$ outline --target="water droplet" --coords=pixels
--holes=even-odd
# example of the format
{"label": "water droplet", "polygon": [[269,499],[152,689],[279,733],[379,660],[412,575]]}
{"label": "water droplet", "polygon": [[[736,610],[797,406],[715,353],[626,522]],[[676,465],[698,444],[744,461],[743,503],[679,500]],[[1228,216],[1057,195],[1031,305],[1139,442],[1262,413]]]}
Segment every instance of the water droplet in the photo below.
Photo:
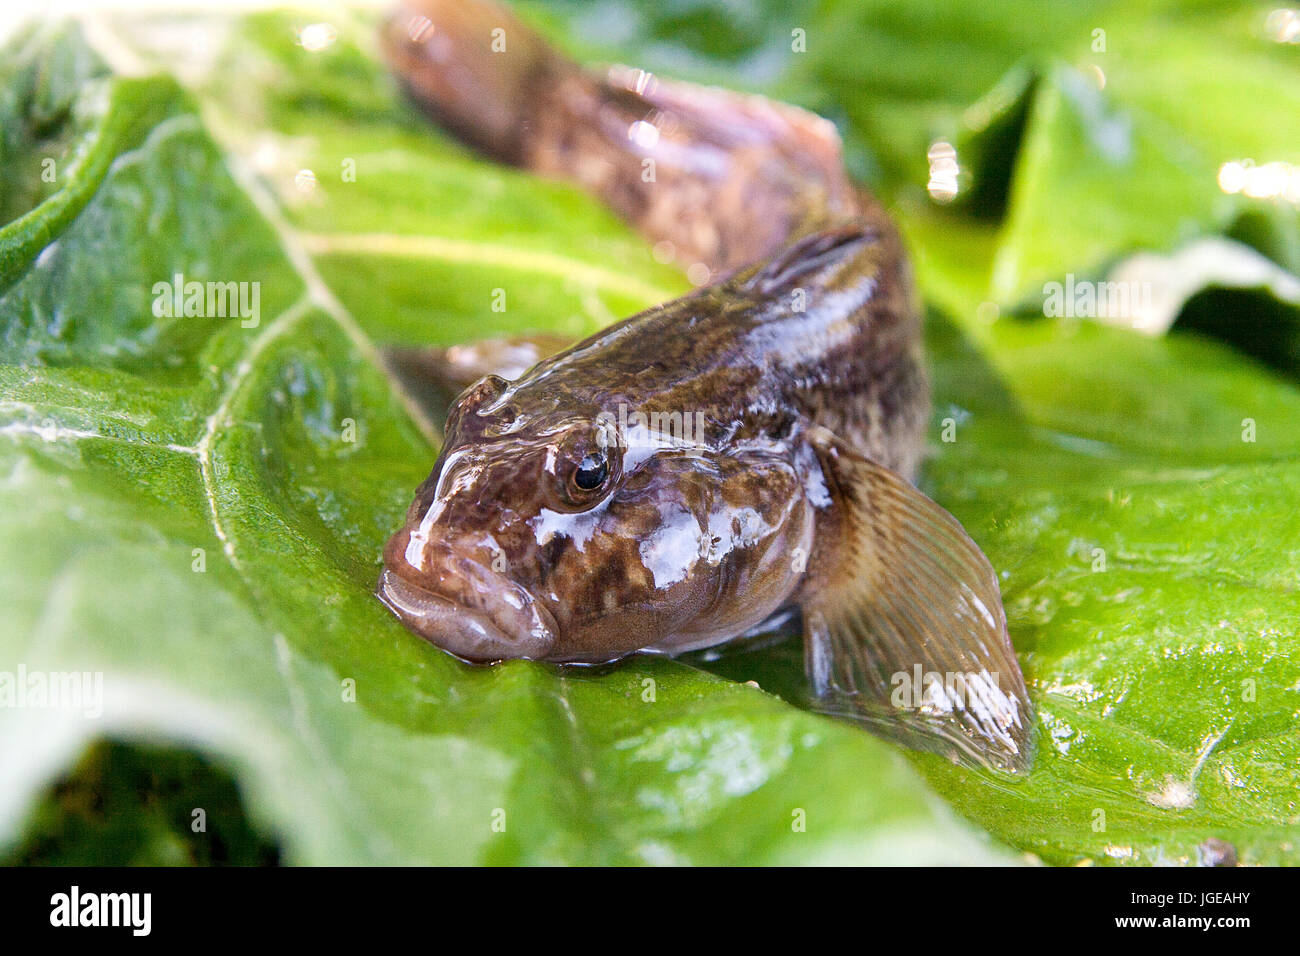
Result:
{"label": "water droplet", "polygon": [[689,266],[687,270],[687,278],[694,286],[702,286],[708,283],[711,277],[711,271],[708,266],[703,263],[697,262]]}
{"label": "water droplet", "polygon": [[927,189],[932,199],[939,203],[945,204],[955,199],[959,191],[958,176],[960,170],[955,147],[948,141],[940,140],[933,143],[928,149],[927,156],[930,166]]}
{"label": "water droplet", "polygon": [[636,121],[629,126],[628,136],[629,140],[639,147],[648,150],[652,149],[658,144],[660,133],[658,127],[646,121]]}
{"label": "water droplet", "polygon": [[1245,183],[1246,168],[1240,163],[1233,161],[1222,164],[1218,173],[1218,183],[1221,190],[1225,193],[1231,194],[1240,193]]}
{"label": "water droplet", "polygon": [[307,25],[300,30],[298,37],[299,44],[306,50],[310,52],[319,52],[331,46],[337,39],[338,34],[334,26],[328,23],[321,22]]}
{"label": "water droplet", "polygon": [[427,39],[434,32],[434,25],[430,19],[421,15],[412,18],[408,24],[407,29],[407,33],[409,38],[412,42],[419,43]]}
{"label": "water droplet", "polygon": [[1266,20],[1265,27],[1265,33],[1268,38],[1279,43],[1300,44],[1300,12],[1292,9],[1279,8],[1271,11]]}

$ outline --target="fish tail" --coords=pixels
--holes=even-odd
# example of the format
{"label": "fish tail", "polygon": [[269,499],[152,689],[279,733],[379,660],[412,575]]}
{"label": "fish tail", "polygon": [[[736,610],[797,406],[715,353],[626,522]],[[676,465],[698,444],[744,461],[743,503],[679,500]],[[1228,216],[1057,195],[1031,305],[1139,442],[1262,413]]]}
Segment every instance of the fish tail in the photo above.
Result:
{"label": "fish tail", "polygon": [[499,4],[488,0],[406,0],[384,30],[386,53],[400,82],[418,106],[451,134],[493,159],[581,185],[630,222],[702,285],[774,255],[792,240],[848,220],[865,218],[887,229],[888,219],[869,197],[860,196],[845,174],[839,137],[832,123],[805,110],[752,95],[664,80],[643,71],[622,67],[590,72],[571,62]]}
{"label": "fish tail", "polygon": [[576,66],[554,52],[540,36],[524,25],[504,5],[486,0],[407,0],[388,18],[381,37],[385,55],[408,96],[436,123],[469,146],[501,163],[529,166],[529,142],[538,123],[539,92],[551,91],[579,71]]}

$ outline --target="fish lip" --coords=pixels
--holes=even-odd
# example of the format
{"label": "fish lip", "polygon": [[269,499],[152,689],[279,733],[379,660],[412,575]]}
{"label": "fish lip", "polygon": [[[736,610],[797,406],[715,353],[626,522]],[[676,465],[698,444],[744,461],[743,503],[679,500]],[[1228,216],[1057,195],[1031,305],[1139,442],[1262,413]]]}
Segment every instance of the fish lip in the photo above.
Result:
{"label": "fish lip", "polygon": [[553,644],[557,633],[554,620],[545,607],[533,601],[532,608],[544,634],[539,636],[536,631],[520,636],[513,636],[498,625],[491,616],[406,579],[387,566],[380,572],[375,595],[411,630],[459,659],[473,663],[485,663],[511,659],[543,659]]}

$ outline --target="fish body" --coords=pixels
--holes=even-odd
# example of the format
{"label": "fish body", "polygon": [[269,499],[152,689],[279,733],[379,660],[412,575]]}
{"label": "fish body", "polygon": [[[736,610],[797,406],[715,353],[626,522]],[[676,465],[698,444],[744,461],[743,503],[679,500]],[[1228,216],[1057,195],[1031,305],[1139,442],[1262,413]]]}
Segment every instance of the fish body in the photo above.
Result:
{"label": "fish body", "polygon": [[[819,707],[869,724],[907,742],[999,769],[1021,769],[1029,762],[1029,704],[989,562],[952,517],[914,488],[929,410],[916,297],[902,243],[878,203],[847,185],[830,132],[808,113],[722,92],[659,84],[653,95],[571,69],[522,27],[509,31],[522,51],[502,79],[472,57],[473,26],[505,15],[495,5],[426,3],[389,30],[398,76],[426,109],[468,141],[496,157],[584,183],[643,229],[704,263],[710,279],[696,292],[637,314],[508,378],[488,373],[469,386],[450,407],[442,451],[385,552],[379,595],[411,629],[463,659],[598,663],[639,652],[680,653],[740,638],[793,611],[803,620],[807,672]],[[665,131],[664,180],[636,180],[637,158],[649,149],[634,126],[650,115]],[[702,230],[697,206],[676,225],[668,211],[687,208],[686,195],[727,221]],[[465,108],[476,90],[495,99],[487,123]],[[528,102],[510,76],[531,77]],[[443,46],[420,38],[428,22]]]}
{"label": "fish body", "polygon": [[[798,599],[809,556],[815,553],[818,510],[831,504],[819,461],[809,442],[810,428],[830,428],[885,465],[909,474],[916,466],[927,405],[913,316],[879,272],[879,238],[863,227],[847,226],[799,242],[778,260],[626,320],[537,365],[513,382],[487,378],[457,403],[449,421],[443,454],[416,499],[407,528],[393,539],[386,556],[391,574],[473,609],[493,622],[493,628],[467,629],[453,642],[443,620],[427,635],[468,660],[530,659],[605,662],[642,649],[677,653],[736,637]],[[610,472],[603,487],[590,494],[575,487],[571,473],[592,450],[605,455]],[[505,576],[525,589],[537,614],[526,631],[519,626],[522,609],[501,601]],[[464,575],[466,560],[485,570]],[[796,294],[805,308],[790,311]]]}

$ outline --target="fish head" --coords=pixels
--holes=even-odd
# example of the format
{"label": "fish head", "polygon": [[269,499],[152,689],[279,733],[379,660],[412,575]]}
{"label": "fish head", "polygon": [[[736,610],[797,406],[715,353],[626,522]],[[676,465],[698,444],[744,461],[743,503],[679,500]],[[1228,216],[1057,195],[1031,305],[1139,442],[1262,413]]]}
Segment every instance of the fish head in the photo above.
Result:
{"label": "fish head", "polygon": [[639,650],[676,652],[715,643],[743,632],[777,611],[801,578],[812,533],[812,517],[796,464],[774,449],[718,447],[694,435],[688,439],[642,427],[635,414],[632,427],[615,409],[551,403],[544,414],[521,414],[521,396],[503,381],[489,376],[463,394],[449,416],[444,451],[411,505],[405,524],[386,546],[378,596],[414,631],[464,660],[487,661],[515,658],[588,663],[608,661]]}

